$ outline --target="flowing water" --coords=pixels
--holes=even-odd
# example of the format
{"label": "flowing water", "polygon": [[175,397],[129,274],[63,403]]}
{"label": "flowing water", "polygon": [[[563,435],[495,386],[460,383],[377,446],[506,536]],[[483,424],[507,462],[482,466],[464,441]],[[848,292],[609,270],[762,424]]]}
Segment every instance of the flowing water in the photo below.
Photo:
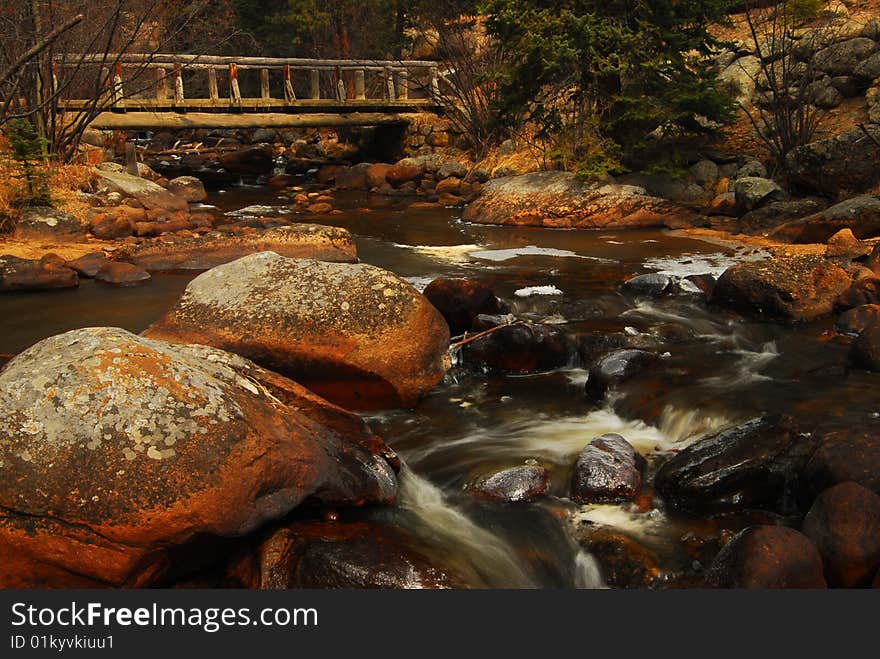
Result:
{"label": "flowing water", "polygon": [[[497,587],[604,587],[604,576],[596,559],[576,542],[585,530],[605,529],[634,540],[658,558],[658,583],[687,584],[688,575],[700,571],[692,540],[713,538],[746,522],[742,519],[705,520],[670,514],[654,497],[629,505],[576,506],[565,498],[575,456],[593,438],[608,431],[622,434],[648,459],[650,475],[662,457],[711,431],[768,411],[785,412],[827,425],[879,423],[880,407],[869,375],[846,370],[845,343],[832,333],[830,321],[797,328],[753,322],[706,306],[700,296],[686,295],[646,301],[619,294],[620,283],[636,274],[660,271],[683,275],[721,272],[735,261],[763,256],[653,231],[571,231],[471,225],[460,221],[456,209],[408,209],[409,200],[341,193],[336,197],[343,214],[308,219],[346,227],[356,235],[361,260],[393,271],[421,289],[438,275],[476,278],[494,289],[520,318],[556,324],[574,336],[615,332],[663,355],[663,369],[629,384],[602,407],[589,406],[583,392],[586,373],[574,354],[569,368],[528,376],[491,375],[459,365],[416,409],[370,414],[366,420],[403,458],[399,509],[370,513],[399,525],[421,538],[447,564],[455,565],[482,585]],[[114,325],[141,332],[175,301],[193,274],[166,274],[136,289],[116,289],[85,280],[78,290],[0,297],[0,353],[14,353],[49,335],[81,326]],[[535,504],[503,505],[477,500],[462,490],[477,475],[535,460],[552,471],[552,497]],[[283,206],[286,200],[263,188],[239,188],[211,199],[224,213],[255,204]]]}

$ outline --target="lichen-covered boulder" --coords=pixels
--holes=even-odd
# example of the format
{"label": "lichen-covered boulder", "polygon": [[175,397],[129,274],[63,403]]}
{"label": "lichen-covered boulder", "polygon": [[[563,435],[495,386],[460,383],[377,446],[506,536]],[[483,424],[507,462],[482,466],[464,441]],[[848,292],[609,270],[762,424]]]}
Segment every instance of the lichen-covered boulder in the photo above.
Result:
{"label": "lichen-covered boulder", "polygon": [[144,333],[148,336],[175,341],[211,345],[240,354],[292,378],[339,405],[356,410],[410,406],[442,380],[449,365],[448,351],[449,329],[439,312],[411,285],[387,271],[365,264],[337,264],[301,259],[289,259],[272,252],[263,251],[213,269],[192,280],[176,305]]}
{"label": "lichen-covered boulder", "polygon": [[171,237],[122,248],[116,252],[115,259],[127,261],[152,272],[178,270],[206,270],[254,253],[270,251],[292,258],[305,258],[335,262],[353,262],[357,260],[357,249],[352,234],[345,229],[311,224],[296,224],[240,235],[213,234],[200,237]]}
{"label": "lichen-covered boulder", "polygon": [[204,536],[236,537],[249,533],[267,521],[281,517],[307,500],[334,506],[393,501],[396,495],[396,478],[388,461],[393,455],[359,418],[334,406],[295,383],[235,355],[205,346],[186,346],[143,338],[117,328],[88,328],[48,338],[12,359],[0,374],[0,525],[0,587],[52,587],[139,586],[159,583],[172,560],[175,574],[186,571],[174,549]]}
{"label": "lichen-covered boulder", "polygon": [[85,241],[85,231],[79,220],[71,214],[48,207],[32,207],[23,210],[21,216],[16,223],[15,230],[15,238],[25,240],[47,240],[77,242]]}

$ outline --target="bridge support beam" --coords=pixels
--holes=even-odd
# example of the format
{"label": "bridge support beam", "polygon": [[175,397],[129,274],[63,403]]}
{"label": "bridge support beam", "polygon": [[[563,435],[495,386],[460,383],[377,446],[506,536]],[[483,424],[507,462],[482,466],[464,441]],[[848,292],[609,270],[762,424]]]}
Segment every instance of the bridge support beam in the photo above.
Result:
{"label": "bridge support beam", "polygon": [[128,112],[124,114],[109,112],[105,112],[98,115],[91,124],[93,128],[105,130],[148,130],[191,129],[202,128],[206,129],[285,128],[307,128],[359,126],[407,125],[420,115],[416,113],[373,113],[369,112],[289,114],[285,113],[256,113],[250,114],[189,112],[185,113],[161,112]]}

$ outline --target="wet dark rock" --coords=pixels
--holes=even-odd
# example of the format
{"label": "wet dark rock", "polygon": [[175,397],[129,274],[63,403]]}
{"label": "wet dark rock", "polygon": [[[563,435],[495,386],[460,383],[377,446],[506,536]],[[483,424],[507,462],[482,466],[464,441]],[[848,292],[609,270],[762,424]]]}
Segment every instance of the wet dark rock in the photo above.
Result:
{"label": "wet dark rock", "polygon": [[579,544],[593,556],[599,565],[603,579],[610,586],[618,588],[651,588],[660,585],[663,579],[663,572],[660,559],[654,550],[637,540],[623,533],[608,527],[595,527],[591,525],[583,525],[576,533]]}
{"label": "wet dark rock", "polygon": [[203,535],[239,538],[310,500],[317,505],[341,506],[392,502],[396,496],[396,477],[384,455],[391,452],[358,417],[330,404],[303,387],[235,355],[204,346],[172,344],[149,339],[115,328],[88,328],[48,338],[15,357],[0,374],[0,536],[0,587],[52,587],[145,586],[157,583],[170,566],[169,551]]}
{"label": "wet dark rock", "polygon": [[631,349],[624,349],[612,352],[602,357],[590,367],[585,388],[587,396],[591,401],[599,402],[603,400],[608,390],[657,366],[661,360],[657,354],[643,350]]}
{"label": "wet dark rock", "polygon": [[23,259],[15,256],[4,255],[0,257],[0,292],[21,291],[35,291],[78,287],[78,277],[77,272],[66,266],[63,260],[54,255],[47,255],[38,260]]}
{"label": "wet dark rock", "polygon": [[846,200],[809,216],[780,225],[769,234],[771,238],[784,242],[795,243],[824,243],[842,229],[850,229],[856,238],[863,239],[875,236],[880,232],[880,198],[869,195],[861,195]]}
{"label": "wet dark rock", "polygon": [[855,426],[844,430],[836,430],[825,433],[819,439],[818,447],[807,462],[802,479],[802,498],[808,505],[818,494],[831,487],[841,483],[851,481],[880,494],[880,430],[873,426],[868,428]]}
{"label": "wet dark rock", "polygon": [[82,241],[85,237],[85,231],[79,220],[71,214],[49,207],[31,207],[23,210],[15,225],[15,238],[26,240],[41,240],[67,242],[72,241]]}
{"label": "wet dark rock", "polygon": [[713,301],[756,316],[793,322],[808,321],[832,312],[837,298],[850,286],[851,280],[846,271],[822,257],[808,256],[778,257],[761,261],[743,262],[728,268],[719,279],[713,294]]}
{"label": "wet dark rock", "polygon": [[880,564],[880,496],[856,483],[846,482],[828,489],[818,496],[804,520],[803,531],[817,546],[825,565],[825,575],[831,587],[858,587],[869,586]]}
{"label": "wet dark rock", "polygon": [[655,489],[672,508],[695,511],[757,508],[785,512],[794,510],[798,480],[815,444],[815,440],[797,432],[790,418],[777,416],[755,418],[745,423],[712,434],[684,449],[664,463],[655,476]]}
{"label": "wet dark rock", "polygon": [[790,528],[779,526],[753,526],[743,530],[722,548],[706,573],[705,586],[713,588],[742,589],[826,588],[821,556],[812,541],[802,533]]}
{"label": "wet dark rock", "polygon": [[824,206],[814,199],[798,199],[771,203],[751,211],[742,216],[739,221],[739,230],[746,233],[763,233],[775,228],[780,225],[793,220],[797,220],[816,213]]}
{"label": "wet dark rock", "polygon": [[466,487],[467,491],[479,497],[497,501],[510,502],[529,502],[547,495],[550,487],[550,473],[546,468],[535,465],[524,465],[508,468],[479,478]]}
{"label": "wet dark rock", "polygon": [[565,332],[555,326],[527,323],[507,325],[462,347],[462,362],[466,365],[482,367],[496,372],[517,373],[533,373],[549,371],[570,365],[576,357],[576,349],[572,341]]}
{"label": "wet dark rock", "polygon": [[632,293],[636,295],[650,297],[658,297],[674,293],[676,286],[676,280],[673,276],[657,273],[651,273],[636,276],[628,280],[622,285],[622,289],[626,292]]}
{"label": "wet dark rock", "polygon": [[347,523],[325,522],[305,522],[293,524],[277,531],[260,548],[259,589],[317,588],[326,589],[438,589],[467,588],[481,585],[458,575],[452,569],[440,566],[418,542],[401,530],[385,524],[361,522]]}
{"label": "wet dark rock", "polygon": [[693,284],[708,297],[711,297],[717,282],[716,276],[709,274],[701,274],[699,275],[688,275],[685,279]]}
{"label": "wet dark rock", "polygon": [[575,464],[571,487],[571,498],[578,503],[604,503],[622,501],[634,498],[639,492],[642,482],[642,474],[645,464],[644,458],[619,434],[610,433],[593,439],[580,453]]}
{"label": "wet dark rock", "polygon": [[880,372],[880,323],[870,323],[862,331],[853,343],[851,355],[853,360],[857,366],[875,372]]}
{"label": "wet dark rock", "polygon": [[235,174],[257,176],[270,174],[274,166],[274,149],[269,145],[259,145],[222,154],[219,159],[222,166],[226,171]]}
{"label": "wet dark rock", "polygon": [[97,273],[107,262],[106,255],[102,252],[93,252],[80,257],[66,263],[66,266],[76,271],[80,276],[88,278],[94,278]]}
{"label": "wet dark rock", "polygon": [[145,270],[133,264],[122,262],[106,262],[98,271],[93,278],[99,281],[121,287],[128,287],[138,285],[146,282],[151,278],[150,274]]}
{"label": "wet dark rock", "polygon": [[880,278],[861,278],[853,284],[836,299],[836,307],[839,309],[851,309],[865,305],[872,305],[880,303]]}
{"label": "wet dark rock", "polygon": [[873,324],[880,322],[880,304],[865,304],[851,309],[841,314],[835,324],[835,328],[839,333],[855,336],[859,335],[868,327]]}
{"label": "wet dark rock", "polygon": [[622,333],[611,333],[603,331],[595,331],[578,336],[578,340],[579,352],[582,362],[586,364],[591,364],[610,352],[622,349],[628,346],[627,337]]}
{"label": "wet dark rock", "polygon": [[451,334],[457,336],[473,328],[474,321],[478,315],[489,315],[506,313],[507,307],[494,293],[490,288],[478,282],[466,279],[438,278],[431,282],[422,293],[441,314],[449,325]]}

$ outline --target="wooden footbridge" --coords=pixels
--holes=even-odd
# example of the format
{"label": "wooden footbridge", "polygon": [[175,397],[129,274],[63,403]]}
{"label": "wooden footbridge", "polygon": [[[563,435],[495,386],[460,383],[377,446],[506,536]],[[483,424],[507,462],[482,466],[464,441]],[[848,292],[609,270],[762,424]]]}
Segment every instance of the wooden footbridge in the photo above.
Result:
{"label": "wooden footbridge", "polygon": [[[91,124],[95,129],[156,130],[182,128],[256,128],[371,126],[410,123],[416,114],[436,110],[439,91],[437,61],[324,60],[192,55],[127,54],[116,56],[58,56],[54,64],[57,77],[66,68],[78,71],[92,67],[102,67],[105,73],[101,112]],[[64,98],[59,103],[63,110],[75,111],[94,106],[95,99]]]}

